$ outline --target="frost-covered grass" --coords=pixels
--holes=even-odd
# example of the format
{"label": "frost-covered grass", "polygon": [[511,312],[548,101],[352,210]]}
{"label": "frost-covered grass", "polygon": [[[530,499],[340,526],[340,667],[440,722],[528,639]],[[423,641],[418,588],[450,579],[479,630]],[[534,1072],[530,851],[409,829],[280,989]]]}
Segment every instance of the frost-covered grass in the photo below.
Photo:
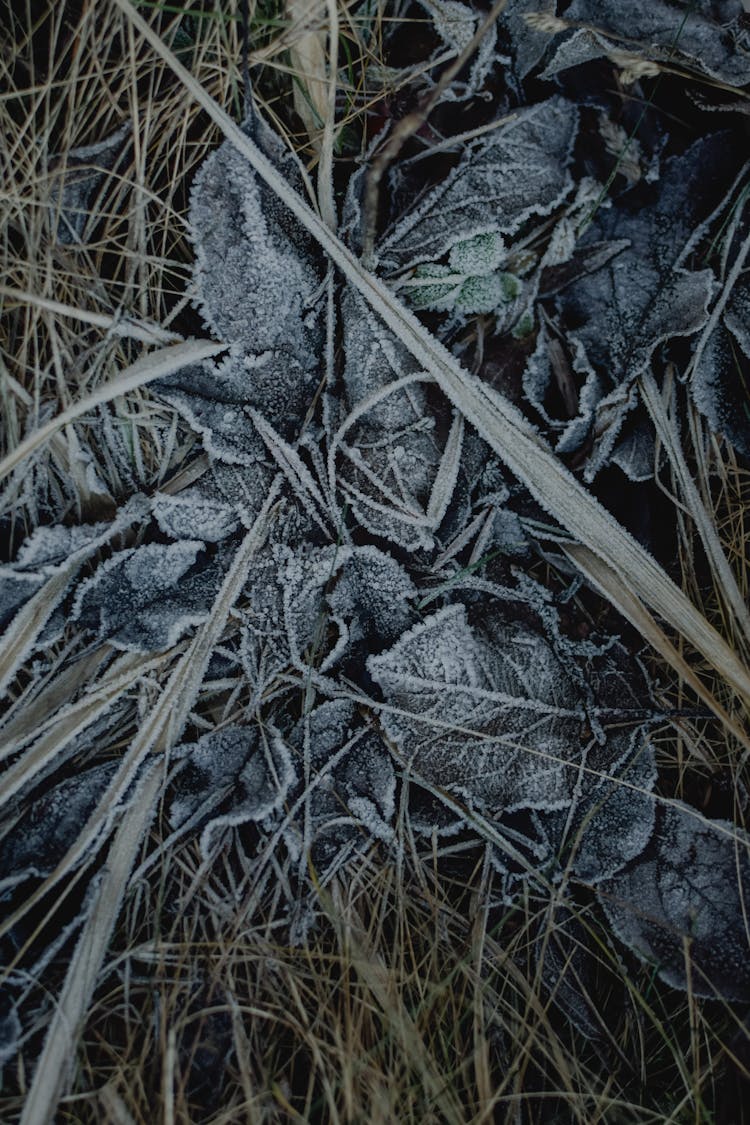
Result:
{"label": "frost-covered grass", "polygon": [[[155,373],[137,367],[129,393],[88,398],[154,348],[207,332],[195,309],[194,247],[187,234],[189,186],[222,136],[166,62],[154,54],[117,4],[8,11],[0,120],[3,132],[2,431],[4,457],[52,417],[71,410],[35,454],[9,468],[1,503],[8,559],[39,524],[101,525],[18,581],[35,584],[32,611],[14,618],[0,670],[9,691],[2,735],[7,836],[24,806],[10,801],[50,779],[67,787],[41,815],[50,837],[81,793],[104,792],[120,763],[143,764],[143,793],[162,796],[146,840],[117,837],[108,868],[124,870],[122,902],[99,895],[102,972],[71,986],[56,1040],[65,1087],[56,1120],[75,1122],[308,1121],[739,1122],[749,1047],[742,1007],[696,995],[687,941],[683,992],[669,987],[613,940],[591,890],[573,900],[564,877],[551,902],[527,886],[501,907],[482,834],[415,832],[403,788],[391,809],[405,748],[419,759],[421,727],[368,710],[358,687],[352,721],[386,736],[377,808],[364,798],[345,867],[323,880],[312,856],[299,919],[288,917],[300,870],[280,852],[251,857],[231,840],[208,863],[206,848],[232,820],[232,811],[200,837],[184,831],[230,783],[194,752],[185,789],[165,789],[161,757],[185,726],[208,752],[251,713],[266,765],[244,796],[270,792],[261,810],[240,809],[236,822],[275,811],[287,763],[276,725],[303,713],[336,643],[335,611],[347,621],[349,589],[338,574],[369,558],[395,603],[412,599],[436,633],[401,624],[368,671],[393,704],[405,707],[401,661],[420,645],[441,653],[437,627],[462,615],[428,602],[477,575],[494,550],[480,523],[473,553],[443,541],[459,562],[414,566],[414,582],[342,541],[347,520],[414,553],[432,546],[432,525],[377,509],[353,439],[336,471],[340,506],[315,493],[262,415],[251,438],[280,450],[330,544],[311,556],[329,610],[297,626],[294,596],[314,582],[286,559],[284,606],[309,675],[250,646],[246,628],[267,613],[263,567],[253,570],[257,541],[276,513],[272,474],[255,480],[270,502],[257,521],[243,519],[249,503],[224,465],[210,478],[205,450],[236,463],[246,453],[233,426],[204,425],[204,447],[189,424],[195,388],[148,390]],[[304,180],[325,221],[331,205],[325,173],[332,161],[340,189],[365,142],[419,82],[423,61],[401,71],[383,69],[382,37],[395,20],[405,36],[423,31],[413,10],[339,3],[322,4],[313,35],[298,25],[305,4],[267,5],[250,12],[251,66],[260,113],[300,158]],[[746,773],[742,699],[719,672],[724,655],[697,656],[674,620],[662,628],[614,575],[598,576],[628,625],[592,590],[570,588],[570,654],[594,632],[624,632],[625,646],[647,661],[661,717],[646,732],[659,772],[659,795],[743,825]],[[677,533],[678,556],[671,577],[742,662],[749,653],[739,602],[747,602],[747,469],[689,400],[678,431],[670,428],[678,400],[670,384],[651,415],[662,443],[675,445],[659,477]],[[79,915],[96,918],[72,860],[31,902],[24,887],[8,900],[10,994],[24,1004],[23,1051],[4,1065],[0,1117],[15,1120],[32,1087],[32,1071],[71,959],[73,938],[45,957],[50,941]],[[499,308],[520,341],[529,330],[516,303],[531,275],[524,249],[507,263],[503,238],[493,236],[488,259],[471,257],[472,241],[425,246],[414,214],[383,245],[387,270],[410,269],[409,236],[426,261],[395,292],[423,291],[420,309],[475,318]],[[140,4],[140,10],[201,86],[236,121],[242,116],[241,21],[236,9],[185,11],[173,4]],[[428,467],[425,510],[437,527],[453,494],[464,431],[460,418],[442,420],[441,448],[424,435],[422,384],[404,372],[398,402],[408,402]],[[234,533],[242,540],[235,556],[214,561],[220,593],[206,616],[201,581],[211,588],[212,570],[180,586],[203,547]],[[560,596],[574,575],[561,551],[513,561]],[[87,198],[61,195],[66,153],[114,136],[113,148],[80,155],[81,166],[105,165],[107,176],[79,173]],[[139,593],[154,577],[181,592],[180,614],[137,611]],[[475,642],[472,687],[488,695],[505,685],[486,650]],[[162,490],[153,517],[176,544],[142,543],[140,500]],[[488,325],[474,318],[454,340],[458,351],[480,361]],[[325,30],[336,17],[339,67],[332,129]],[[508,517],[505,543],[552,517],[534,507]],[[93,824],[83,803],[82,836],[93,858],[109,809]],[[352,289],[342,300],[354,325],[373,315]],[[564,965],[585,942],[588,976],[578,983]],[[448,730],[468,722],[462,697],[446,709]],[[499,734],[526,745],[512,707]],[[558,700],[556,682],[538,705],[540,727]],[[289,315],[279,334],[296,348],[302,331]],[[313,362],[300,411],[318,402]],[[537,209],[558,207],[566,191],[560,182]],[[425,780],[452,807],[440,771]],[[392,424],[390,394],[378,403],[382,427]],[[489,55],[479,50],[472,79],[481,84]],[[61,602],[73,572],[81,579],[73,602]],[[240,588],[248,572],[257,577],[258,600]],[[530,399],[545,377],[538,363],[529,376]],[[305,737],[294,730],[287,740],[302,761]],[[724,231],[737,214],[730,201],[716,224]],[[360,843],[362,823],[387,841]],[[36,1079],[36,1106],[55,1103]],[[539,633],[523,621],[522,639],[530,647]],[[250,686],[247,669],[270,659]],[[361,340],[352,329],[344,344],[354,353]],[[585,574],[592,560],[570,548]],[[80,1039],[64,1024],[80,1015]],[[0,1007],[9,1042],[15,1026]],[[538,667],[552,656],[537,643]],[[680,60],[687,83],[692,55]],[[318,922],[308,930],[310,899]]]}

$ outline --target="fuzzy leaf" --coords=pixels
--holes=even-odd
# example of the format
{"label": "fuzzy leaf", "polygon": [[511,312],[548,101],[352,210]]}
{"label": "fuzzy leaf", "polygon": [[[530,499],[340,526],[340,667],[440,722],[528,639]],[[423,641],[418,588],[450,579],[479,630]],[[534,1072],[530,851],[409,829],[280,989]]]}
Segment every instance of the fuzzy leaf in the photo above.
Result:
{"label": "fuzzy leaf", "polygon": [[[563,823],[571,825],[577,811],[586,832],[597,838],[611,832],[615,820],[621,832],[619,865],[642,848],[651,830],[650,804],[616,799],[616,816],[602,809],[602,795],[617,794],[624,760],[629,766],[629,744],[624,748],[620,736],[607,734],[607,724],[635,709],[637,701],[630,689],[624,695],[617,655],[602,654],[595,665],[591,656],[586,675],[569,660],[574,648],[556,652],[542,630],[532,625],[520,607],[482,613],[481,625],[471,626],[464,605],[450,605],[404,635],[387,653],[369,658],[368,669],[381,688],[387,703],[406,714],[383,713],[383,726],[419,779],[454,793],[495,820],[520,808],[564,814]],[[592,735],[589,723],[598,730],[598,739]],[[632,825],[627,819],[627,809],[632,809]]]}
{"label": "fuzzy leaf", "polygon": [[378,250],[382,268],[388,272],[404,269],[425,261],[437,261],[457,243],[491,232],[502,236],[513,235],[532,215],[547,215],[564,200],[573,187],[567,165],[578,126],[578,112],[572,104],[559,97],[554,98],[520,111],[515,119],[480,140],[470,143],[456,168],[386,236]]}
{"label": "fuzzy leaf", "polygon": [[243,641],[243,654],[246,668],[253,681],[259,684],[287,665],[306,672],[310,661],[321,670],[327,670],[355,645],[360,646],[364,640],[379,646],[394,639],[412,619],[408,602],[417,592],[403,568],[388,555],[372,546],[359,548],[333,546],[296,550],[279,546],[254,560],[247,586],[248,601],[247,626]]}
{"label": "fuzzy leaf", "polygon": [[566,22],[590,25],[563,41],[544,73],[545,77],[611,52],[618,58],[618,51],[633,57],[686,66],[726,83],[742,87],[750,83],[750,62],[746,35],[740,22],[744,7],[739,0],[631,0],[626,8],[615,0],[574,0],[565,12]]}
{"label": "fuzzy leaf", "polygon": [[698,409],[704,414],[713,430],[725,436],[741,454],[750,457],[750,283],[741,277],[733,290],[722,318],[710,337],[693,374],[691,385],[692,396]]}
{"label": "fuzzy leaf", "polygon": [[33,801],[0,845],[0,891],[6,890],[30,877],[43,878],[51,872],[77,837],[82,827],[95,808],[119,763],[112,761],[78,772],[50,787]]}
{"label": "fuzzy leaf", "polygon": [[[593,415],[594,448],[585,465],[585,477],[590,480],[611,458],[626,417],[638,402],[635,379],[648,367],[658,346],[671,338],[691,335],[705,324],[714,284],[711,270],[692,271],[680,266],[680,255],[695,229],[711,208],[712,194],[719,188],[728,163],[724,142],[718,135],[698,142],[683,156],[667,160],[654,202],[640,208],[624,196],[618,206],[600,212],[587,237],[593,240],[628,240],[630,245],[603,269],[578,280],[576,286],[562,296],[563,322],[571,326],[567,337],[577,351],[574,364],[580,371],[588,367],[597,377],[586,377],[585,414],[569,428],[569,437],[558,445],[559,451],[572,451],[572,434],[581,442],[586,429],[585,418]],[[637,466],[630,450],[631,475],[643,480],[653,473],[653,454]]]}
{"label": "fuzzy leaf", "polygon": [[[182,748],[188,759],[177,777],[169,809],[169,819],[173,827],[179,827],[205,807],[208,820],[201,837],[201,849],[206,856],[211,850],[212,838],[224,827],[262,820],[282,805],[295,776],[293,764],[281,739],[271,729],[271,738],[260,740],[258,727],[229,726],[206,734],[194,744]],[[216,814],[217,804],[221,811]]]}
{"label": "fuzzy leaf", "polygon": [[240,523],[249,528],[257,516],[267,495],[274,470],[260,461],[247,468],[217,463],[193,485],[174,494],[159,493],[154,497],[152,510],[161,530],[174,539],[194,539],[197,535],[203,542],[221,542],[235,532]]}
{"label": "fuzzy leaf", "polygon": [[659,808],[654,836],[644,854],[611,879],[599,885],[598,894],[617,936],[643,960],[654,964],[663,980],[677,988],[691,988],[693,994],[747,1002],[750,998],[750,947],[747,928],[747,905],[750,894],[750,836],[725,821],[706,822],[687,806],[675,801]]}
{"label": "fuzzy leaf", "polygon": [[296,436],[316,386],[317,377],[311,368],[306,370],[288,350],[281,349],[243,357],[231,355],[219,363],[206,362],[202,366],[186,368],[153,385],[162,397],[180,412],[194,430],[201,434],[207,451],[219,460],[233,464],[253,465],[266,459],[266,449],[251,420],[251,409],[258,409],[282,436],[292,439]]}
{"label": "fuzzy leaf", "polygon": [[159,651],[171,647],[190,627],[203,622],[215,598],[221,579],[221,573],[217,564],[196,567],[196,560],[203,543],[188,540],[165,546],[154,544],[120,552],[99,567],[94,576],[80,584],[72,615],[86,627],[97,628],[100,639],[107,639],[117,647],[132,651]]}
{"label": "fuzzy leaf", "polygon": [[[196,250],[196,278],[201,308],[208,326],[217,338],[238,346],[246,355],[280,351],[288,354],[309,371],[315,364],[321,341],[319,319],[310,311],[320,280],[310,238],[230,143],[225,142],[202,164],[192,187],[189,221]],[[290,162],[282,159],[280,142],[266,129],[260,139],[283,171],[290,178]]]}

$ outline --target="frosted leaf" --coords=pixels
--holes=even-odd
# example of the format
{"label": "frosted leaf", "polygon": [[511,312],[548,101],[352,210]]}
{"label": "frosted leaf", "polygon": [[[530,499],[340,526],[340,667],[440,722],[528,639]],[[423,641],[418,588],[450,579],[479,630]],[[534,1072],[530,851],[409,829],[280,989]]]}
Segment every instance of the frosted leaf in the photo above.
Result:
{"label": "frosted leaf", "polygon": [[[337,481],[354,517],[366,530],[407,550],[433,547],[433,532],[440,521],[430,507],[433,491],[449,442],[442,448],[434,433],[436,425],[423,382],[416,382],[390,393],[389,385],[418,371],[416,363],[399,341],[378,322],[359,294],[348,288],[342,298],[345,356],[343,379],[344,405],[351,413],[333,439],[333,451],[337,453]],[[375,396],[369,410],[362,405]],[[352,421],[351,411],[362,410]],[[333,421],[333,411],[329,413],[329,426]]]}
{"label": "frosted leaf", "polygon": [[744,9],[740,0],[642,0],[634,0],[625,7],[616,0],[574,0],[565,13],[566,22],[588,24],[597,31],[578,31],[573,40],[564,41],[545,72],[545,76],[604,54],[620,50],[633,57],[667,62],[671,65],[685,65],[726,83],[745,87],[750,81],[750,58],[740,21]]}
{"label": "frosted leaf", "polygon": [[549,838],[562,866],[567,867],[583,882],[594,884],[610,877],[643,851],[652,835],[655,815],[655,803],[652,791],[657,777],[653,752],[640,730],[630,731],[611,731],[603,744],[592,743],[581,755],[580,797],[572,808],[564,813],[542,814]]}
{"label": "frosted leaf", "polygon": [[[77,561],[82,562],[94,553],[101,544],[112,538],[118,529],[124,529],[131,523],[142,518],[147,514],[147,500],[137,495],[121,507],[114,521],[70,526],[57,525],[38,527],[21,546],[14,562],[0,566],[0,629],[10,620],[18,609],[42,587],[47,579],[63,568],[70,568]],[[66,590],[58,593],[58,600],[63,600]]]}
{"label": "frosted leaf", "polygon": [[56,158],[58,181],[53,184],[49,206],[50,220],[56,241],[62,245],[73,245],[81,243],[85,238],[87,226],[96,216],[92,211],[93,195],[102,184],[108,172],[114,168],[118,157],[131,131],[131,123],[126,123],[104,140],[94,144],[75,148]]}
{"label": "frosted leaf", "polygon": [[0,844],[0,891],[6,891],[29,877],[44,878],[51,872],[73,843],[104,792],[118,765],[113,761],[80,771],[50,787],[32,802]]}
{"label": "frosted leaf", "polygon": [[36,593],[44,581],[42,575],[18,572],[10,566],[0,566],[0,628],[4,626],[24,603]]}
{"label": "frosted leaf", "polygon": [[449,254],[449,264],[452,270],[468,275],[481,276],[494,273],[505,259],[507,252],[504,239],[499,233],[490,231],[453,245]]}
{"label": "frosted leaf", "polygon": [[499,636],[488,637],[470,627],[465,607],[456,605],[443,609],[404,635],[390,651],[368,659],[368,669],[390,704],[408,712],[408,717],[384,713],[383,725],[419,778],[453,791],[490,813],[517,806],[553,807],[567,800],[571,791],[565,776],[564,762],[570,759],[570,745],[584,722],[584,710],[574,686],[544,640],[518,626],[499,626]]}
{"label": "frosted leaf", "polygon": [[750,949],[746,922],[750,880],[749,836],[726,821],[707,822],[685,804],[673,802],[659,807],[655,832],[644,854],[613,878],[598,886],[599,898],[617,936],[643,960],[656,966],[662,979],[677,988],[690,988],[693,994],[747,1002],[750,998]]}
{"label": "frosted leaf", "polygon": [[217,363],[211,362],[183,369],[153,384],[153,388],[185,417],[192,428],[201,434],[207,451],[221,461],[237,464],[251,465],[266,459],[266,447],[256,431],[250,416],[251,409],[257,409],[284,438],[296,437],[317,384],[315,371],[305,369],[289,350],[280,345],[276,350],[243,357],[232,355]]}
{"label": "frosted leaf", "polygon": [[[320,282],[312,240],[276,197],[255,174],[247,160],[227,141],[203,163],[193,183],[189,219],[196,252],[196,278],[202,314],[215,336],[252,354],[281,350],[294,359],[306,372],[315,368],[320,351],[321,333],[319,318],[310,311]],[[267,148],[267,133],[258,138]]]}
{"label": "frosted leaf", "polygon": [[492,312],[505,303],[510,303],[519,297],[523,288],[522,282],[512,274],[499,272],[485,276],[467,278],[462,285],[455,300],[455,307],[457,311],[466,315],[473,315]]}
{"label": "frosted leaf", "polygon": [[[584,469],[589,481],[611,457],[626,417],[638,401],[634,381],[648,366],[657,347],[671,338],[691,335],[704,325],[715,282],[710,270],[689,271],[679,265],[680,254],[696,226],[710,208],[709,201],[728,161],[719,137],[698,141],[684,156],[667,160],[654,202],[635,211],[626,205],[627,194],[618,206],[599,213],[591,232],[592,239],[628,239],[631,245],[600,271],[582,278],[562,297],[563,320],[573,325],[568,338],[582,350],[576,359],[580,369],[590,365],[602,379],[601,394],[592,415],[596,442]],[[558,447],[562,451],[571,448],[569,442]]]}
{"label": "frosted leaf", "polygon": [[537,65],[548,48],[550,40],[549,34],[530,25],[526,20],[527,15],[554,15],[556,10],[556,0],[508,0],[499,17],[499,23],[509,37],[515,72],[522,81]]}
{"label": "frosted leaf", "polygon": [[187,760],[177,777],[169,807],[169,819],[172,827],[179,827],[205,808],[208,821],[201,836],[201,847],[205,856],[210,852],[213,837],[224,827],[263,820],[281,806],[294,780],[295,771],[287,749],[274,730],[270,727],[270,739],[260,738],[258,726],[229,726],[205,735],[192,745],[180,748],[187,756]]}
{"label": "frosted leaf", "polygon": [[55,525],[37,528],[19,550],[15,565],[20,568],[45,572],[67,561],[74,555],[102,538],[110,531],[112,524],[105,522],[70,526]]}
{"label": "frosted leaf", "polygon": [[520,111],[515,119],[487,136],[469,143],[458,166],[386,235],[378,251],[384,271],[401,270],[425,261],[437,261],[455,244],[489,232],[503,236],[514,234],[532,215],[547,215],[565,199],[573,185],[567,166],[578,125],[578,112],[572,104],[558,96]]}
{"label": "frosted leaf", "polygon": [[[320,705],[299,723],[292,736],[292,742],[302,756],[309,745],[310,777],[305,792],[311,859],[319,877],[324,879],[359,851],[371,847],[373,839],[390,840],[392,832],[391,824],[395,811],[396,780],[390,756],[379,737],[363,728],[354,706],[346,701],[332,701]],[[295,828],[296,835],[304,839],[305,827],[301,824]]]}
{"label": "frosted leaf", "polygon": [[325,672],[364,641],[379,646],[392,640],[412,620],[410,602],[416,591],[405,570],[392,557],[372,546],[357,548],[336,546],[295,549],[279,545],[256,557],[250,565],[245,593],[246,600],[242,650],[245,668],[254,685],[270,682],[274,675],[289,665],[306,672],[311,664]]}
{"label": "frosted leaf", "polygon": [[413,611],[408,603],[416,596],[416,589],[404,568],[388,554],[372,546],[348,550],[337,574],[334,588],[327,599],[334,614],[349,623],[349,641],[351,645],[365,638],[371,643],[393,642],[411,623]]}
{"label": "frosted leaf", "polygon": [[412,277],[400,286],[413,307],[418,310],[447,311],[453,308],[464,281],[464,276],[455,272],[450,266],[439,263],[427,263],[416,267]]}
{"label": "frosted leaf", "polygon": [[336,640],[332,636],[330,616],[325,603],[325,591],[335,572],[338,548],[334,547],[297,549],[277,545],[252,560],[245,589],[246,602],[242,649],[247,674],[258,690],[284,668],[291,666],[307,671],[309,659],[318,667],[324,668],[341,651],[335,640],[345,643],[345,632],[336,629]]}
{"label": "frosted leaf", "polygon": [[712,333],[693,373],[691,384],[691,392],[696,405],[715,432],[722,434],[745,456],[750,455],[750,283],[741,277],[735,285],[722,318]]}
{"label": "frosted leaf", "polygon": [[[348,285],[341,297],[341,316],[343,325],[345,352],[342,389],[348,406],[352,409],[396,380],[418,372],[420,367],[406,348],[381,322],[361,295]],[[401,420],[404,408],[399,394],[386,397],[368,412],[370,422],[386,427],[396,424]],[[411,391],[420,394],[420,387],[413,387]]]}
{"label": "frosted leaf", "polygon": [[[598,34],[593,28],[583,28],[570,31],[560,36],[556,36],[550,49],[550,59],[541,74],[542,79],[552,79],[558,74],[567,70],[584,64],[607,55],[612,46],[603,35]],[[548,47],[550,38],[548,35]]]}
{"label": "frosted leaf", "polygon": [[[398,396],[407,411],[403,428],[393,431],[363,424],[353,429],[350,441],[340,447],[346,458],[339,473],[339,484],[354,517],[367,531],[406,550],[432,549],[434,543],[432,523],[427,513],[432,487],[439,469],[440,455],[431,431],[431,419],[421,415],[411,396]],[[417,426],[427,421],[427,426],[418,430]]]}
{"label": "frosted leaf", "polygon": [[[420,4],[432,17],[434,28],[445,46],[459,55],[469,44],[484,17],[469,5],[455,0],[419,0]],[[464,90],[459,90],[459,84],[454,81],[443,95],[443,100],[461,100],[480,90],[495,62],[496,30],[494,26],[488,29],[472,58],[469,78]]]}
{"label": "frosted leaf", "polygon": [[169,545],[154,544],[119,552],[99,567],[93,577],[83,582],[77,593],[72,616],[85,627],[96,628],[100,639],[106,639],[117,647],[132,651],[160,651],[173,646],[188,629],[203,622],[215,599],[221,580],[219,564],[196,565],[197,556],[203,547],[202,543],[188,540]]}
{"label": "frosted leaf", "polygon": [[[415,779],[451,792],[502,825],[515,810],[538,810],[549,850],[547,861],[576,849],[575,870],[589,881],[605,877],[641,851],[653,827],[653,754],[638,736],[643,720],[640,682],[620,646],[578,646],[560,635],[552,607],[540,608],[541,618],[535,626],[527,608],[509,603],[500,610],[481,609],[481,623],[471,627],[464,605],[448,606],[404,635],[390,650],[367,661],[368,670],[397,714],[384,710],[382,725],[409,765]],[[619,730],[629,719],[636,733]]]}
{"label": "frosted leaf", "polygon": [[653,477],[656,460],[656,448],[654,432],[649,420],[642,415],[637,415],[627,420],[612,454],[612,463],[618,466],[628,479],[634,482],[643,482]]}

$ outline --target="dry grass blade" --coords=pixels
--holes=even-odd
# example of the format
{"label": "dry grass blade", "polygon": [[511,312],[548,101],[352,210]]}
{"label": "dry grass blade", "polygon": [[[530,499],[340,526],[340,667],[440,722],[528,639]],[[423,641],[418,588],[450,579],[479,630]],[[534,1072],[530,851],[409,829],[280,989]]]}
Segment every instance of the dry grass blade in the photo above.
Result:
{"label": "dry grass blade", "polygon": [[0,934],[7,933],[42,897],[77,865],[101,838],[111,824],[119,805],[146,757],[151,751],[167,751],[179,736],[203,679],[208,662],[225,626],[228,615],[244,583],[249,561],[263,543],[268,525],[268,513],[275,499],[275,491],[272,487],[263,509],[238,549],[206,622],[198,629],[192,641],[174,669],[156,704],[123,758],[116,773],[82,831],[52,872],[0,927]]}
{"label": "dry grass blade", "polygon": [[750,750],[750,738],[742,726],[730,715],[707,689],[676,648],[669,640],[639,600],[600,558],[582,545],[565,545],[564,550],[571,560],[593,585],[639,632],[648,643],[673,667],[726,728],[746,750]]}
{"label": "dry grass blade", "polygon": [[142,779],[135,800],[115,835],[94,901],[75,950],[20,1119],[22,1125],[47,1125],[54,1117],[59,1099],[71,1078],[77,1046],[77,1038],[90,1001],[118,914],[129,876],[144,834],[148,828],[161,782],[162,764],[155,760]]}
{"label": "dry grass blade", "polygon": [[641,378],[641,389],[644,402],[650,414],[656,430],[670,461],[684,501],[692,517],[715,575],[716,582],[737,624],[743,632],[746,641],[750,641],[750,614],[733,572],[728,562],[712,520],[702,500],[697,487],[689,471],[674,420],[669,417],[654,379],[650,372],[645,372]]}
{"label": "dry grass blade", "polygon": [[250,161],[254,169],[300,221],[422,366],[431,373],[448,398],[466,417],[544,508],[577,540],[605,562],[613,572],[613,580],[623,584],[690,642],[745,700],[750,700],[750,673],[731,648],[655,561],[540,441],[516,407],[492,392],[462,368],[452,355],[413,316],[383,282],[369,272],[288,185],[262,153],[181,64],[127,0],[115,0],[134,25],[171,68],[232,143]]}
{"label": "dry grass blade", "polygon": [[147,344],[166,344],[182,342],[182,337],[177,333],[166,330],[160,326],[125,316],[119,318],[76,308],[76,307],[7,286],[0,285],[0,297],[5,297],[24,305],[30,305],[54,314],[72,319],[81,323],[99,327],[111,332],[115,336]]}
{"label": "dry grass blade", "polygon": [[400,1039],[405,1056],[421,1078],[425,1087],[444,1121],[458,1123],[464,1121],[464,1114],[445,1077],[435,1071],[434,1061],[426,1051],[421,1036],[398,994],[392,987],[392,980],[385,965],[377,954],[369,945],[366,929],[350,901],[344,908],[340,898],[337,903],[321,890],[320,899],[332,924],[340,931],[340,945],[351,950],[351,965],[360,976],[386,1016],[388,1025]]}
{"label": "dry grass blade", "polygon": [[[59,714],[47,716],[33,742],[3,775],[3,784],[0,796],[0,807],[9,801],[42,771],[59,762],[61,757],[79,735],[113,708],[114,704],[145,675],[167,665],[175,653],[171,652],[148,658],[138,654],[126,654],[100,683],[80,700]],[[17,719],[13,729],[8,730],[0,758],[18,750],[18,743],[13,740],[14,732],[22,727],[25,742],[36,733],[32,722],[35,714],[24,713]]]}
{"label": "dry grass blade", "polygon": [[142,357],[124,369],[89,395],[77,402],[31,434],[0,462],[0,481],[7,477],[25,458],[36,450],[62,428],[94,409],[149,383],[173,373],[187,366],[210,358],[225,350],[226,345],[208,341],[197,341],[193,340],[163,348]]}

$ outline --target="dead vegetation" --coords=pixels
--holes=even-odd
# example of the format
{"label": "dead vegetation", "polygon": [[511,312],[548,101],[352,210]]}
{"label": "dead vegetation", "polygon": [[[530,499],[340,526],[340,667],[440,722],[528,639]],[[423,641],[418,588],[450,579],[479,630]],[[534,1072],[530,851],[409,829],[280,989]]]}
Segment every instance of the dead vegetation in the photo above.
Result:
{"label": "dead vegetation", "polygon": [[[114,646],[70,618],[70,581],[94,579],[96,562],[112,550],[143,549],[143,516],[156,492],[176,496],[207,475],[206,452],[182,415],[148,385],[218,351],[198,315],[187,205],[195,173],[222,139],[220,110],[236,123],[244,116],[241,11],[236,7],[135,6],[194,82],[181,82],[119,2],[9,5],[1,21],[9,48],[1,53],[3,283],[0,292],[4,543],[9,562],[38,526],[98,527],[37,566],[40,582],[9,623],[0,664],[7,705],[2,728],[4,839],[27,809],[23,802],[89,770],[100,770],[104,796],[52,864],[5,899],[0,1117],[27,1122],[442,1121],[740,1123],[750,1069],[744,1006],[699,995],[686,942],[686,991],[670,988],[612,938],[590,891],[573,893],[565,875],[550,900],[529,885],[508,904],[480,833],[414,833],[401,789],[391,844],[361,839],[344,868],[327,873],[308,855],[309,887],[270,849],[258,857],[254,826],[225,829],[212,853],[170,821],[170,752],[188,730],[193,740],[245,720],[255,703],[233,647],[242,628],[246,574],[275,515],[276,492],[243,530],[207,615],[156,652]],[[522,479],[546,505],[521,509],[526,520],[560,520],[568,532],[527,564],[535,579],[570,597],[562,629],[623,633],[627,648],[647,659],[663,719],[648,729],[659,767],[659,795],[743,828],[747,811],[747,460],[711,428],[674,379],[655,385],[647,364],[638,378],[662,454],[657,480],[674,528],[675,558],[658,563],[618,531],[577,474],[574,504],[554,453],[523,447],[503,406],[458,383],[452,399],[490,442],[516,456]],[[459,50],[439,40],[437,72],[426,10],[332,2],[251,6],[248,59],[258,110],[299,157],[305,197],[327,237],[351,171],[384,124],[401,119],[408,173],[448,147],[446,121],[432,116],[430,81]],[[746,105],[746,93],[685,55],[644,57],[632,42],[615,68],[624,98],[656,95],[629,82],[670,81],[703,97]],[[284,667],[265,689],[257,737],[269,745],[289,697],[303,711],[313,677]],[[457,377],[448,352],[397,310],[388,326],[407,346],[427,346],[443,391]],[[467,367],[492,357],[492,330],[480,313],[452,343]],[[325,620],[306,651],[312,669],[329,643]],[[456,574],[434,568],[419,591],[423,600]],[[472,102],[461,135],[489,127]],[[414,60],[396,58],[393,27],[404,44],[414,34]],[[716,223],[743,232],[741,207],[733,206]],[[117,136],[112,153],[69,154]],[[578,567],[597,590],[569,588]],[[575,950],[585,948],[586,979],[576,979]],[[482,565],[482,550],[459,559],[466,569]],[[422,187],[445,174],[433,163]],[[288,913],[297,892],[301,917]],[[82,194],[65,196],[76,177]]]}

